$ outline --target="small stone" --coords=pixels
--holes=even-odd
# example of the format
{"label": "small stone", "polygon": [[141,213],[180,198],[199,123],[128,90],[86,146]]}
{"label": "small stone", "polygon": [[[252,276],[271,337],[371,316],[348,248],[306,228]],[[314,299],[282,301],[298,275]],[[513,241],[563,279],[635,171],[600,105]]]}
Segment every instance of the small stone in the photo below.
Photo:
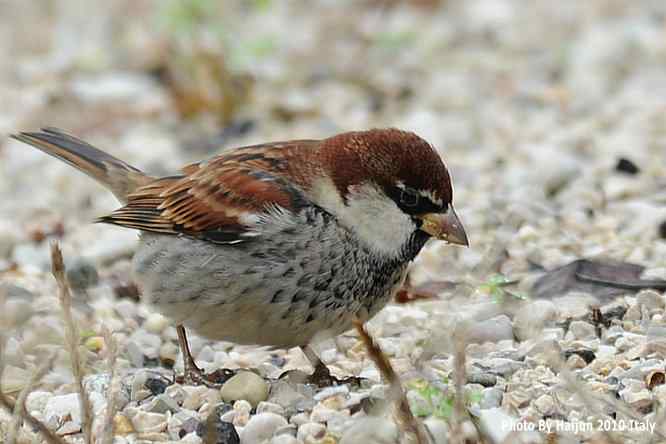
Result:
{"label": "small stone", "polygon": [[297,439],[304,442],[315,442],[321,439],[325,436],[326,432],[326,427],[318,423],[310,422],[302,425],[298,428]]}
{"label": "small stone", "polygon": [[507,437],[514,429],[515,424],[519,421],[518,418],[509,415],[502,408],[494,408],[492,409],[488,409],[480,410],[477,415],[481,426],[489,435],[493,442],[501,443],[502,442],[506,442]]}
{"label": "small stone", "polygon": [[173,414],[168,418],[167,431],[171,439],[177,440],[190,433],[193,431],[201,431],[196,427],[203,427],[196,415],[196,413],[192,411],[181,409],[181,410]]}
{"label": "small stone", "polygon": [[154,380],[153,378],[154,384],[155,385],[151,387],[156,391],[155,395],[159,394],[159,390],[160,390],[167,395],[176,401],[180,405],[184,404],[185,400],[188,396],[186,391],[184,387],[176,384],[168,386],[163,390],[159,382],[164,382],[160,379]]}
{"label": "small stone", "polygon": [[259,376],[251,372],[243,371],[238,373],[227,381],[221,388],[220,393],[223,400],[227,402],[231,402],[242,399],[246,400],[255,406],[260,402],[266,400],[268,396],[269,390],[268,384]]}
{"label": "small stone", "polygon": [[252,409],[251,405],[248,401],[244,400],[239,400],[234,403],[233,410],[235,413],[233,420],[233,424],[236,426],[241,427],[246,425],[250,418],[250,413]]}
{"label": "small stone", "polygon": [[66,266],[66,275],[69,283],[72,289],[78,289],[80,290],[95,286],[99,283],[99,276],[96,267],[90,260],[83,257],[79,257]]}
{"label": "small stone", "polygon": [[275,436],[285,434],[295,437],[296,437],[298,427],[294,424],[288,424],[285,426],[283,426],[277,429],[275,433]]}
{"label": "small stone", "polygon": [[629,175],[635,175],[639,173],[640,169],[634,162],[629,159],[622,157],[620,157],[615,167],[615,171]]}
{"label": "small stone", "polygon": [[430,433],[430,434],[434,439],[434,444],[448,444],[449,429],[448,424],[444,421],[436,417],[432,416],[426,419],[425,419],[423,423]]}
{"label": "small stone", "polygon": [[281,434],[275,436],[271,439],[270,444],[300,444],[300,443],[297,438],[288,434]]}
{"label": "small stone", "polygon": [[149,390],[152,395],[157,395],[165,392],[168,384],[164,379],[160,378],[149,377],[145,381],[144,386]]}
{"label": "small stone", "polygon": [[179,350],[177,345],[169,341],[162,343],[159,350],[159,358],[162,364],[172,368],[176,362],[179,354]]}
{"label": "small stone", "polygon": [[497,384],[497,376],[493,374],[489,373],[477,372],[472,373],[467,373],[467,383],[479,384],[485,387],[491,387]]}
{"label": "small stone", "polygon": [[271,438],[279,428],[287,425],[288,424],[285,418],[277,414],[268,412],[264,412],[253,416],[246,425],[240,435],[241,444],[247,444],[260,443]]}
{"label": "small stone", "polygon": [[286,381],[280,381],[280,380],[272,384],[270,402],[277,404],[283,407],[287,412],[296,410],[296,405],[307,398],[303,394],[299,393],[292,385]]}
{"label": "small stone", "polygon": [[198,436],[196,432],[191,432],[187,434],[185,434],[181,438],[180,437],[178,441],[179,443],[192,444],[201,444],[202,440],[199,435]]}
{"label": "small stone", "polygon": [[353,421],[357,419],[351,419],[350,416],[349,411],[340,411],[342,412],[337,412],[326,422],[327,429],[327,433],[338,437],[343,435]]}
{"label": "small stone", "polygon": [[86,339],[84,344],[87,349],[93,352],[98,352],[104,348],[105,342],[103,337],[99,336],[93,336]]}
{"label": "small stone", "polygon": [[491,387],[483,389],[482,394],[482,398],[479,407],[482,409],[486,409],[500,407],[501,405],[504,392],[502,388],[496,387]]}
{"label": "small stone", "polygon": [[581,369],[586,367],[587,366],[587,362],[581,357],[577,354],[571,354],[567,360],[567,364],[569,368],[574,369]]}
{"label": "small stone", "polygon": [[349,395],[349,388],[347,384],[332,387],[328,387],[323,389],[314,395],[314,400],[318,402],[330,397],[337,395]]}
{"label": "small stone", "polygon": [[167,412],[171,412],[174,413],[180,410],[178,403],[172,398],[165,394],[160,394],[151,399],[149,403],[145,405],[144,410],[148,412],[157,413],[163,414]]}
{"label": "small stone", "polygon": [[166,415],[159,413],[154,413],[142,411],[138,411],[132,419],[132,424],[137,433],[157,433],[166,431],[167,427],[167,419]]}
{"label": "small stone", "polygon": [[666,239],[666,221],[662,221],[658,226],[657,230],[658,234],[661,239]]}
{"label": "small stone", "polygon": [[219,415],[221,420],[225,422],[228,422],[233,423],[237,414],[238,413],[234,410],[230,410],[225,412],[220,415]]}
{"label": "small stone", "polygon": [[4,225],[0,231],[0,259],[7,259],[11,257],[12,251],[17,243],[17,236],[13,233],[9,231],[6,231]]}
{"label": "small stone", "polygon": [[202,437],[205,443],[224,444],[240,444],[241,440],[237,431],[233,424],[215,418],[215,421],[207,421],[205,425],[204,433]]}
{"label": "small stone", "polygon": [[129,358],[131,365],[136,368],[142,368],[144,365],[144,359],[145,359],[144,355],[143,350],[137,343],[133,342],[128,342],[125,347],[125,349]]}
{"label": "small stone", "polygon": [[25,404],[26,410],[29,412],[38,412],[41,414],[49,400],[55,396],[52,393],[44,391],[32,391],[27,397]]}
{"label": "small stone", "polygon": [[4,329],[13,329],[26,323],[31,318],[34,313],[35,309],[34,303],[35,295],[29,291],[20,287],[10,284],[3,284],[0,284],[0,298],[4,298],[4,302],[0,316],[0,327]]}
{"label": "small stone", "polygon": [[537,410],[544,416],[552,416],[555,412],[556,408],[553,399],[550,395],[544,394],[539,397],[534,401],[534,405]]}
{"label": "small stone", "polygon": [[[516,389],[516,390],[505,392],[503,396],[502,403],[503,406],[507,406],[511,409],[520,409],[526,407],[530,402],[534,398],[524,390]],[[494,411],[497,409],[489,409],[486,411]]]}
{"label": "small stone", "polygon": [[238,400],[240,401],[236,401],[233,405],[233,410],[239,412],[250,413],[252,409],[252,406],[248,401],[244,400]]}
{"label": "small stone", "polygon": [[118,413],[113,417],[114,429],[114,433],[118,435],[126,435],[131,433],[135,433],[135,431],[131,421],[123,414]]}
{"label": "small stone", "polygon": [[393,422],[383,418],[373,417],[359,419],[352,424],[342,436],[339,444],[397,444],[399,439],[398,428]]}
{"label": "small stone", "polygon": [[501,315],[475,323],[467,330],[467,343],[477,343],[481,344],[487,342],[497,342],[503,340],[513,340],[514,336],[511,321],[507,315]]}
{"label": "small stone", "polygon": [[169,325],[170,321],[164,316],[158,313],[151,313],[146,320],[142,326],[150,333],[159,334]]}
{"label": "small stone", "polygon": [[628,321],[634,321],[641,320],[642,318],[642,313],[640,305],[637,303],[630,305],[625,314],[623,318],[623,320]]}
{"label": "small stone", "polygon": [[544,300],[537,300],[526,304],[517,311],[514,317],[513,326],[515,335],[517,339],[523,341],[536,336],[545,327],[556,321],[558,314],[558,310],[553,302]]}
{"label": "small stone", "polygon": [[285,409],[280,405],[272,402],[262,401],[257,406],[256,410],[257,414],[268,412],[273,413],[280,415],[284,415]]}
{"label": "small stone", "polygon": [[[182,403],[182,407],[186,409],[197,411],[207,400],[209,396],[213,396],[212,390],[205,386],[184,386],[183,389],[186,395]],[[219,391],[214,394],[219,396]]]}
{"label": "small stone", "polygon": [[585,339],[596,338],[596,330],[594,326],[586,322],[582,321],[572,321],[570,325],[569,330],[575,338],[580,340]]}
{"label": "small stone", "polygon": [[70,394],[54,396],[48,400],[44,408],[44,414],[45,422],[49,424],[56,424],[61,425],[70,422],[74,425],[74,430],[78,424],[78,430],[80,430],[81,424],[81,418],[79,404],[79,398],[77,393],[72,393]]}
{"label": "small stone", "polygon": [[301,412],[293,415],[289,418],[289,421],[293,424],[297,426],[300,426],[309,422],[310,420],[310,416],[309,414],[305,412]]}
{"label": "small stone", "polygon": [[597,359],[608,359],[614,357],[617,352],[617,351],[616,347],[608,345],[602,345],[604,344],[598,346],[598,348],[595,354]]}
{"label": "small stone", "polygon": [[621,399],[634,408],[642,413],[648,413],[652,408],[653,402],[653,398],[651,393],[646,389],[640,390],[635,392],[630,389],[626,389],[619,392]]}
{"label": "small stone", "polygon": [[338,413],[336,410],[327,407],[321,404],[317,404],[319,405],[315,405],[311,413],[310,420],[313,422],[326,423],[334,416]]}
{"label": "small stone", "polygon": [[518,370],[525,367],[525,363],[505,358],[490,358],[492,359],[487,359],[479,363],[479,365],[485,368],[488,372],[503,376],[505,378],[510,376]]}
{"label": "small stone", "polygon": [[653,290],[641,290],[636,296],[636,300],[637,304],[641,306],[646,307],[649,311],[657,309],[664,309],[665,305],[664,297],[659,293]]}

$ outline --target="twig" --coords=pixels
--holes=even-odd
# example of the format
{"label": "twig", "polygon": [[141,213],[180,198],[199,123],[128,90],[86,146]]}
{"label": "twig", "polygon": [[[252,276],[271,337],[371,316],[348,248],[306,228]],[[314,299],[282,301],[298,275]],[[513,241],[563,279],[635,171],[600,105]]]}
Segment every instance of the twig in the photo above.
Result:
{"label": "twig", "polygon": [[411,434],[415,437],[418,444],[428,444],[430,441],[423,425],[416,419],[412,413],[402,385],[398,376],[389,361],[387,357],[369,334],[360,320],[354,319],[354,325],[371,358],[379,370],[383,378],[389,385],[389,396],[395,403],[398,423],[404,431]]}
{"label": "twig", "polygon": [[117,345],[108,328],[103,327],[102,331],[106,346],[107,352],[107,359],[109,371],[109,385],[107,391],[107,401],[101,444],[112,444],[115,430],[114,417],[117,409],[116,402],[116,397],[119,391],[118,387],[119,383],[116,373],[117,368],[116,364],[117,352]]}
{"label": "twig", "polygon": [[58,283],[58,295],[62,309],[65,328],[65,340],[70,356],[72,370],[79,393],[79,402],[81,413],[81,425],[85,444],[92,444],[92,420],[91,415],[92,409],[88,396],[83,387],[83,371],[78,346],[80,336],[73,319],[71,310],[72,300],[69,284],[65,272],[65,268],[62,253],[56,241],[51,246],[52,273]]}
{"label": "twig", "polygon": [[39,368],[37,368],[26,385],[20,393],[14,404],[13,415],[14,417],[7,434],[7,444],[12,444],[16,443],[23,418],[23,413],[27,411],[25,403],[28,396],[40,379],[42,379],[52,366],[56,354],[51,354],[42,364]]}

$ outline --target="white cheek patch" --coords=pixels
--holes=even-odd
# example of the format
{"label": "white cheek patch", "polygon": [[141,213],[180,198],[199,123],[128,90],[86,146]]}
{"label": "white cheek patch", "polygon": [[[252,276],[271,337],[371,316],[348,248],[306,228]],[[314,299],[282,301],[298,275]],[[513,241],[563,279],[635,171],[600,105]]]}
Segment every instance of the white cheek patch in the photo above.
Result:
{"label": "white cheek patch", "polygon": [[326,179],[319,182],[315,187],[315,200],[324,208],[336,216],[341,223],[357,235],[359,239],[376,251],[392,257],[399,256],[402,252],[404,245],[408,242],[416,228],[414,223],[409,216],[402,212],[393,201],[374,185],[368,184],[359,185],[349,190],[346,206],[330,179]]}

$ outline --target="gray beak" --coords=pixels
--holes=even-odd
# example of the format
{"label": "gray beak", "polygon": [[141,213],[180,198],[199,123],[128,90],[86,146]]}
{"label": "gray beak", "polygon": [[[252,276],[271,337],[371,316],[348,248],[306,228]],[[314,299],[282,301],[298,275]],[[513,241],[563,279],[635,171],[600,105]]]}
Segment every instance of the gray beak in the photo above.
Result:
{"label": "gray beak", "polygon": [[464,246],[469,246],[467,235],[453,207],[452,207],[445,213],[430,213],[420,216],[423,222],[420,229],[435,238],[452,244]]}

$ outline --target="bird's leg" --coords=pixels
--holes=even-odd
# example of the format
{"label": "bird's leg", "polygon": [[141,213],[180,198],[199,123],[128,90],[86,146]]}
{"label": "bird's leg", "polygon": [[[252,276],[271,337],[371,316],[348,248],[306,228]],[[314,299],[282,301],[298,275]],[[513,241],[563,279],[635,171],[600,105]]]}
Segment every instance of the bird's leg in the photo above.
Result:
{"label": "bird's leg", "polygon": [[310,362],[314,369],[314,372],[309,376],[308,381],[309,382],[320,387],[336,386],[338,385],[349,384],[353,386],[360,386],[363,378],[353,376],[341,379],[333,376],[328,368],[321,360],[309,345],[303,348],[304,353]]}
{"label": "bird's leg", "polygon": [[197,366],[191,353],[187,339],[185,328],[181,325],[177,325],[176,329],[177,331],[179,346],[183,357],[184,369],[183,381],[189,383],[196,385],[204,385],[213,388],[218,388],[228,379],[236,373],[234,371],[225,369],[217,370],[210,374],[206,374]]}
{"label": "bird's leg", "polygon": [[192,356],[187,339],[185,328],[180,324],[176,326],[179,346],[183,358],[184,366],[184,377],[185,381],[198,384],[203,382],[205,380],[205,376],[203,372],[196,364]]}

